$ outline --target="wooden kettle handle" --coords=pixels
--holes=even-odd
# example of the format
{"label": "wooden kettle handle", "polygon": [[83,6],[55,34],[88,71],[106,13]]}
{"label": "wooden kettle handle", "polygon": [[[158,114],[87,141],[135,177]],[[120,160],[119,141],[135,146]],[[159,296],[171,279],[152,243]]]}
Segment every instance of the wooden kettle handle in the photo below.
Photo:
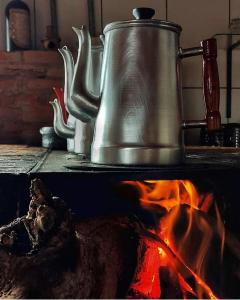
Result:
{"label": "wooden kettle handle", "polygon": [[201,44],[203,51],[203,83],[204,95],[206,106],[207,111],[206,112],[206,117],[207,127],[209,131],[219,130],[221,126],[221,118],[219,110],[220,96],[220,91],[218,69],[217,60],[217,43],[215,38],[211,38],[202,41]]}

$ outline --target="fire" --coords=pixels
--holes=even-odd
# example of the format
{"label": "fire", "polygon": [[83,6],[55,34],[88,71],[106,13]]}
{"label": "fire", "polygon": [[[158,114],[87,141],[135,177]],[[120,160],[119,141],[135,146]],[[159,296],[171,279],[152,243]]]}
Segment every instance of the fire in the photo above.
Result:
{"label": "fire", "polygon": [[[207,282],[206,270],[208,257],[213,239],[216,235],[221,239],[220,247],[221,257],[223,256],[225,237],[225,232],[223,223],[217,206],[214,202],[212,193],[204,196],[200,195],[191,181],[187,180],[149,180],[144,182],[136,181],[126,181],[122,183],[131,186],[138,190],[139,200],[141,207],[155,213],[156,223],[156,228],[148,233],[153,235],[153,240],[147,242],[145,252],[144,261],[137,273],[137,277],[131,287],[141,297],[156,298],[160,298],[164,292],[161,282],[161,271],[168,271],[169,280],[180,292],[181,298],[203,298],[218,299]],[[216,224],[215,229],[211,224],[206,213],[211,209],[215,210]]]}

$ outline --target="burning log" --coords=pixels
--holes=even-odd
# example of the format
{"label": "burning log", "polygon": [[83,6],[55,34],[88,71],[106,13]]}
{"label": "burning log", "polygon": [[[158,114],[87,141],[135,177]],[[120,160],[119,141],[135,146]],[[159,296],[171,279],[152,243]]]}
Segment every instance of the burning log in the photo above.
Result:
{"label": "burning log", "polygon": [[[184,238],[187,246],[191,241],[199,224],[205,223],[211,230],[212,235],[217,234],[221,226],[199,210],[191,208],[191,214],[189,214],[190,206],[184,203],[170,209],[166,216],[167,221],[172,220],[171,227],[173,241],[163,239],[159,233],[152,228],[148,228],[135,216],[122,216],[107,218],[97,218],[90,220],[77,220],[62,200],[51,195],[40,180],[34,179],[30,187],[31,199],[27,214],[0,228],[0,266],[2,271],[0,277],[0,298],[132,298],[195,298],[199,296],[199,289],[204,298],[216,298],[211,289],[206,283],[195,271],[191,261],[194,257],[190,248],[189,257],[185,257],[179,246]],[[239,243],[231,240],[226,232],[226,244],[238,252]],[[181,231],[181,228],[188,228],[188,238],[185,237],[185,231]],[[160,221],[164,227],[165,217],[162,216]],[[162,214],[163,210],[158,211]]]}
{"label": "burning log", "polygon": [[[235,271],[231,273],[227,272],[228,268],[224,268],[225,261],[229,261],[225,254],[228,250],[235,255],[235,264],[239,265],[239,242],[235,239],[233,240],[231,236],[226,230],[223,223],[217,206],[212,194],[200,195],[197,191],[192,182],[185,180],[148,180],[144,181],[128,181],[122,182],[119,188],[121,194],[128,196],[141,206],[145,210],[149,211],[155,215],[156,224],[152,231],[147,231],[148,240],[153,242],[149,246],[142,263],[137,271],[136,282],[132,284],[132,292],[137,295],[148,298],[162,297],[166,297],[166,287],[162,292],[161,274],[163,270],[168,277],[167,289],[170,284],[170,291],[175,289],[177,294],[171,298],[208,298],[215,299],[217,295],[226,295],[221,287],[226,276],[233,278],[237,282],[236,278],[240,273]],[[149,258],[157,257],[152,265],[158,265],[158,267],[151,268],[151,273],[147,267]],[[156,280],[159,280],[156,270],[159,268],[161,289],[154,288]],[[149,283],[148,278],[152,278],[151,288],[146,289]],[[208,214],[211,207],[213,207],[212,214]],[[148,269],[149,276],[146,276],[146,269]],[[157,254],[157,248],[159,251],[159,257]],[[178,295],[180,289],[180,297]]]}
{"label": "burning log", "polygon": [[2,270],[0,277],[0,297],[5,298],[121,298],[125,297],[134,274],[137,262],[137,251],[140,238],[137,232],[140,223],[137,219],[129,217],[104,218],[100,219],[77,221],[61,199],[52,196],[45,188],[41,180],[33,180],[31,187],[31,198],[28,213],[24,216],[7,225],[0,228],[0,266]]}

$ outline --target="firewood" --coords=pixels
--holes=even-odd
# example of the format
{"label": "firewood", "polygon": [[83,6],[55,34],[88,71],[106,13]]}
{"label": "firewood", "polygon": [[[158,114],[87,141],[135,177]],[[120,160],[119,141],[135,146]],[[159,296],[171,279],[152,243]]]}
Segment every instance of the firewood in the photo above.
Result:
{"label": "firewood", "polygon": [[[0,277],[0,298],[36,298],[84,299],[93,298],[151,298],[166,297],[179,298],[183,296],[191,298],[195,297],[194,290],[200,286],[205,297],[212,297],[211,290],[205,286],[190,267],[190,262],[183,261],[160,237],[152,232],[136,216],[117,216],[97,218],[87,220],[75,218],[62,199],[52,196],[40,180],[32,180],[31,189],[31,198],[28,211],[25,215],[0,228],[0,267],[2,271]],[[199,212],[194,212],[197,222],[205,221],[216,231],[214,221]],[[158,267],[161,262],[159,256],[159,247],[165,252],[171,265]],[[188,290],[182,291],[179,278],[183,278],[189,286]],[[239,244],[236,240],[226,243],[237,252]],[[180,209],[184,218],[187,208],[183,205]],[[175,231],[179,236],[175,239],[181,239],[179,232]]]}
{"label": "firewood", "polygon": [[[31,200],[27,214],[0,229],[0,266],[2,270],[0,277],[0,298],[125,298],[135,272],[137,260],[137,251],[139,242],[138,229],[140,221],[133,217],[119,217],[88,220],[74,220],[72,213],[61,199],[52,196],[46,189],[40,180],[33,180],[31,187]],[[22,242],[21,238],[24,234],[30,247],[21,247]],[[28,249],[25,253],[22,249]]]}

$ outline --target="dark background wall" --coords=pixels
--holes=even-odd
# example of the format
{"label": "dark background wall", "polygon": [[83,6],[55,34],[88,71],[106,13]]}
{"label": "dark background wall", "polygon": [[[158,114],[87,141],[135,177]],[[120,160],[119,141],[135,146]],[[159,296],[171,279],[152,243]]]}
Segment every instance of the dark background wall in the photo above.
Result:
{"label": "dark background wall", "polygon": [[0,139],[0,143],[21,143],[35,145],[40,144],[41,140],[39,129],[43,126],[52,126],[53,114],[52,107],[48,102],[54,98],[52,86],[63,86],[63,67],[62,60],[57,51],[18,51],[13,53],[0,52]]}

